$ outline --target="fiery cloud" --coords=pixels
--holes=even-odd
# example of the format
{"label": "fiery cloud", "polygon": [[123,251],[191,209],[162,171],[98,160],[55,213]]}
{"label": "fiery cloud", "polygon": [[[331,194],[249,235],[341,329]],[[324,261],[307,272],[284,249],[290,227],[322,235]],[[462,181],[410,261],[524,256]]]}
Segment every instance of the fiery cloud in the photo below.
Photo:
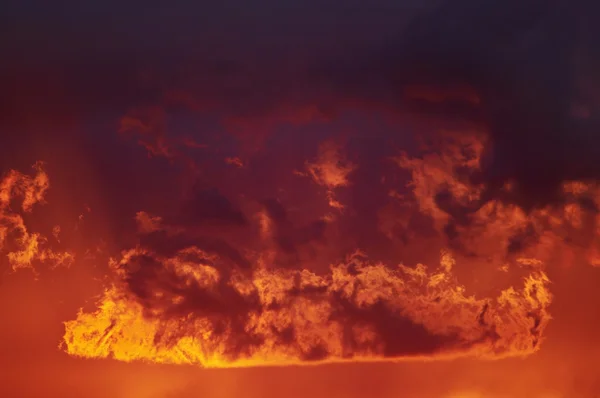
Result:
{"label": "fiery cloud", "polygon": [[[486,198],[485,186],[474,178],[482,169],[482,156],[487,138],[485,133],[443,133],[416,157],[403,153],[391,160],[397,172],[409,171],[405,194],[387,195],[390,205],[400,200],[405,216],[387,214],[406,228],[412,228],[406,221],[417,214],[430,220],[441,254],[435,263],[394,263],[370,259],[369,254],[359,250],[336,262],[340,251],[323,255],[332,261],[323,269],[302,255],[323,240],[343,249],[349,236],[332,234],[331,229],[343,228],[344,217],[303,227],[294,225],[280,200],[264,200],[256,218],[247,217],[236,204],[215,190],[205,190],[196,185],[191,196],[182,205],[187,218],[176,217],[173,222],[142,212],[137,213],[139,244],[111,262],[113,278],[94,312],[80,312],[76,319],[65,323],[64,349],[71,355],[219,367],[258,366],[350,361],[435,359],[471,356],[488,359],[527,355],[539,350],[550,315],[552,296],[545,268],[558,252],[571,252],[564,236],[583,236],[578,251],[587,251],[588,259],[597,250],[596,213],[587,203],[596,203],[598,196],[593,185],[572,182],[564,185],[566,200],[562,205],[544,207],[527,212],[517,204],[499,198]],[[341,157],[342,148],[328,141],[320,145],[318,161],[305,163],[314,181],[330,190],[352,184],[352,173],[361,166]],[[507,286],[492,285],[475,293],[459,281],[461,262],[473,267],[485,260],[487,273],[509,274]],[[210,237],[193,232],[192,225],[213,225],[219,228],[259,230],[261,241],[246,237],[236,243],[219,237],[218,230]],[[296,257],[286,267],[282,261],[285,252]]]}
{"label": "fiery cloud", "polygon": [[123,361],[142,360],[167,363],[184,363],[214,367],[280,365],[321,361],[398,359],[468,355],[493,358],[528,354],[536,351],[549,317],[547,308],[552,298],[546,287],[548,280],[543,272],[537,271],[528,277],[519,289],[509,288],[493,299],[480,299],[467,295],[452,275],[454,260],[449,253],[442,253],[439,266],[429,270],[422,263],[413,268],[401,264],[396,267],[370,263],[358,253],[349,257],[344,263],[332,266],[328,274],[320,275],[304,270],[268,270],[267,265],[257,266],[250,275],[222,273],[218,259],[193,247],[179,251],[173,258],[163,258],[139,249],[126,252],[120,262],[112,264],[121,278],[121,282],[106,291],[97,311],[79,314],[76,320],[66,323],[66,352],[81,357],[112,357]]}
{"label": "fiery cloud", "polygon": [[[443,248],[436,264],[388,264],[369,259],[368,254],[358,251],[322,270],[301,261],[289,267],[281,267],[276,252],[283,251],[295,240],[294,246],[308,243],[303,232],[290,232],[285,210],[279,202],[269,202],[256,223],[264,239],[274,239],[277,244],[264,249],[251,245],[237,247],[193,235],[182,225],[170,225],[141,211],[136,217],[141,235],[138,247],[126,251],[111,263],[115,278],[93,312],[80,312],[76,319],[66,323],[65,350],[72,355],[86,357],[110,357],[125,361],[140,360],[169,363],[186,363],[209,367],[281,365],[356,360],[397,360],[470,356],[493,358],[527,355],[539,350],[544,330],[550,319],[548,308],[552,300],[543,261],[532,256],[540,253],[539,247],[510,256],[510,241],[544,215],[526,215],[518,207],[488,202],[458,226],[461,243],[480,250],[474,257],[485,258],[488,249],[495,256],[496,272],[509,263],[526,271],[514,285],[495,290],[494,295],[484,296],[472,293],[456,279],[454,250],[464,258],[463,246]],[[459,215],[446,208],[438,196],[446,189],[465,207],[478,200],[482,191],[456,174],[458,165],[476,171],[480,166],[480,141],[475,138],[468,140],[447,140],[440,155],[427,155],[419,158],[399,157],[398,166],[412,170],[410,186],[415,200],[404,199],[415,211],[431,218],[436,224],[440,238],[448,235],[448,225],[460,221]],[[337,151],[327,152],[328,144],[321,146],[322,162],[311,166],[315,180],[330,188],[349,184],[349,175],[355,166],[339,166]],[[218,216],[230,221],[246,219],[231,203],[213,192],[210,201],[197,201],[194,213]],[[231,222],[228,227],[241,228],[245,223]]]}
{"label": "fiery cloud", "polygon": [[[26,214],[32,212],[34,205],[43,204],[45,195],[50,186],[48,176],[44,171],[42,163],[38,163],[34,167],[35,174],[31,176],[12,170],[3,177],[0,183],[0,252],[4,252],[13,271],[26,268],[33,269],[34,262],[47,262],[55,266],[67,266],[71,264],[73,259],[73,253],[54,251],[48,243],[48,238],[37,232],[31,232],[28,228],[22,213]],[[60,227],[55,226],[53,230],[54,237],[57,241]]]}

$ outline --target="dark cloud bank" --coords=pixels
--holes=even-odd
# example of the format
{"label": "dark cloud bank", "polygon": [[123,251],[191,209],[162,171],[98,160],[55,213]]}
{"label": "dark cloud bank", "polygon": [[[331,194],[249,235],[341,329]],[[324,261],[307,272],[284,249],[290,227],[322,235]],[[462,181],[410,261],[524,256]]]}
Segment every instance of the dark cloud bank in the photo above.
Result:
{"label": "dark cloud bank", "polygon": [[[490,1],[484,3],[466,0],[397,5],[382,0],[367,6],[351,3],[339,6],[327,3],[277,3],[192,5],[176,2],[168,7],[134,2],[117,6],[109,2],[93,6],[65,2],[63,6],[16,2],[7,4],[5,16],[9,33],[2,38],[3,60],[2,128],[6,135],[33,124],[40,128],[74,119],[91,122],[124,114],[128,109],[163,100],[165,91],[183,89],[199,104],[204,131],[215,130],[214,122],[243,117],[269,118],[287,108],[293,113],[306,104],[314,105],[331,118],[344,118],[344,111],[354,100],[371,107],[453,120],[458,119],[484,124],[493,136],[485,169],[480,178],[487,182],[491,197],[508,178],[518,182],[513,199],[527,208],[559,199],[558,184],[566,179],[597,178],[595,130],[597,126],[598,94],[591,89],[598,86],[598,49],[593,40],[599,31],[593,19],[599,15],[597,5],[590,1]],[[475,104],[457,96],[442,103],[406,98],[405,88],[416,84],[444,90],[468,86],[481,101]],[[207,135],[198,128],[191,135]],[[369,155],[379,156],[380,148]]]}

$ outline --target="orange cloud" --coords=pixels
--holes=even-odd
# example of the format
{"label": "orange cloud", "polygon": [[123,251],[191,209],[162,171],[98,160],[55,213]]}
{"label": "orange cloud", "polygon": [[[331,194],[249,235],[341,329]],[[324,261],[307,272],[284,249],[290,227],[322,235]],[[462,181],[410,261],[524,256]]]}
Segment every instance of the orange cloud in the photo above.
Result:
{"label": "orange cloud", "polygon": [[[35,174],[31,176],[12,170],[5,175],[0,182],[0,252],[4,251],[8,259],[9,264],[13,271],[26,268],[32,270],[35,262],[49,263],[53,266],[69,266],[73,260],[73,254],[66,251],[62,252],[54,251],[48,243],[48,238],[37,232],[31,232],[27,227],[22,213],[30,213],[35,205],[42,204],[46,193],[50,186],[48,176],[45,172],[42,164],[38,163],[34,167]],[[56,240],[59,229],[54,228]],[[21,213],[15,208],[20,207]]]}
{"label": "orange cloud", "polygon": [[348,186],[350,183],[349,177],[352,172],[356,170],[357,166],[345,158],[342,153],[342,149],[339,145],[332,141],[328,141],[320,144],[317,158],[313,161],[307,161],[305,165],[308,174],[317,184],[327,188],[327,195],[329,206],[340,210],[344,209],[344,205],[335,198],[334,189],[341,187]]}
{"label": "orange cloud", "polygon": [[124,253],[120,261],[112,263],[121,280],[106,291],[96,312],[80,312],[76,319],[66,323],[65,350],[72,355],[86,357],[109,357],[126,361],[141,360],[165,363],[187,363],[207,367],[258,366],[329,361],[416,359],[470,355],[493,358],[527,354],[538,350],[542,332],[550,318],[547,309],[552,297],[545,287],[549,279],[538,270],[525,279],[522,287],[505,289],[497,298],[481,299],[467,294],[452,275],[454,260],[449,253],[442,253],[439,266],[430,269],[421,263],[414,268],[401,265],[394,267],[371,263],[359,253],[352,255],[343,263],[331,266],[329,274],[318,275],[308,271],[269,270],[268,265],[257,265],[249,276],[239,273],[222,274],[218,259],[190,246],[168,259],[144,250],[135,249]]}

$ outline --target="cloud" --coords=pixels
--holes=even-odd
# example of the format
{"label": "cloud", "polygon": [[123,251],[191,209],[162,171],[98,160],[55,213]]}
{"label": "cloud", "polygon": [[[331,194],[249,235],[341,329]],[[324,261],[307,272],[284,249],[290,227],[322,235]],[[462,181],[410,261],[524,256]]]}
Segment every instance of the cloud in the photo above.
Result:
{"label": "cloud", "polygon": [[324,186],[328,189],[327,193],[329,200],[329,205],[334,208],[341,209],[345,207],[335,198],[334,189],[349,185],[349,175],[355,170],[356,166],[344,158],[338,146],[335,142],[330,141],[320,143],[318,157],[314,162],[307,162],[306,165],[307,172],[317,184]]}
{"label": "cloud", "polygon": [[263,203],[266,214],[273,227],[270,232],[271,232],[280,250],[287,254],[295,254],[300,246],[309,244],[313,242],[321,242],[324,240],[325,230],[327,223],[323,218],[312,222],[306,225],[296,226],[289,219],[287,210],[283,207],[281,203],[275,200],[267,200]]}
{"label": "cloud", "polygon": [[201,184],[199,183],[194,186],[182,205],[179,223],[189,225],[201,225],[207,223],[226,224],[237,226],[243,226],[247,224],[247,220],[241,210],[235,207],[233,203],[216,189],[203,188]]}
{"label": "cloud", "polygon": [[[288,163],[287,179],[268,181],[286,201],[276,198],[258,200],[252,183],[241,193],[235,179],[223,185],[223,190],[245,200],[238,208],[218,190],[192,190],[191,202],[184,201],[179,214],[184,215],[169,222],[148,215],[137,218],[142,227],[137,244],[112,261],[112,280],[94,312],[82,312],[66,325],[65,348],[70,355],[174,363],[188,363],[211,367],[279,365],[355,360],[441,359],[462,356],[493,358],[528,355],[539,350],[550,315],[548,309],[552,300],[546,268],[575,254],[586,256],[593,265],[598,246],[597,215],[599,192],[596,184],[577,182],[561,186],[566,203],[529,210],[502,198],[487,198],[486,183],[471,178],[483,169],[487,135],[479,133],[449,132],[436,135],[433,143],[413,155],[401,152],[389,157],[385,140],[375,140],[365,148],[365,136],[350,136],[343,150],[352,156],[352,172],[333,179],[333,186],[347,185],[355,196],[346,201],[349,210],[332,219],[326,217],[327,200],[309,210],[320,191],[309,181],[314,190],[297,197],[282,194],[295,186],[286,184],[297,169]],[[507,183],[502,189],[509,195],[514,186]],[[459,281],[469,274],[477,276],[472,280]],[[141,336],[129,330],[144,330]],[[196,226],[212,219],[204,228]]]}
{"label": "cloud", "polygon": [[448,2],[415,22],[406,37],[407,55],[399,54],[397,63],[404,76],[399,76],[400,86],[412,79],[410,73],[402,70],[401,64],[420,67],[417,78],[426,83],[442,86],[465,84],[477,93],[479,101],[474,105],[484,117],[483,122],[490,135],[482,177],[489,195],[497,198],[504,183],[512,182],[515,189],[504,199],[517,203],[526,209],[562,201],[561,184],[567,180],[597,179],[599,171],[595,165],[595,141],[588,132],[598,128],[597,122],[590,119],[580,123],[569,116],[572,102],[578,97],[576,63],[577,52],[582,50],[581,44],[586,41],[588,32],[577,27],[585,12],[595,6],[586,1],[570,4],[563,2],[552,3],[536,1],[494,3],[485,8],[479,7],[474,1]]}
{"label": "cloud", "polygon": [[[508,289],[494,300],[479,300],[465,295],[451,275],[454,260],[447,254],[442,254],[440,266],[429,271],[422,265],[412,268],[401,265],[394,269],[369,262],[359,253],[332,267],[329,274],[317,275],[306,270],[271,270],[255,266],[251,280],[239,274],[222,274],[217,257],[208,255],[193,246],[167,258],[142,250],[125,252],[122,260],[114,264],[122,280],[105,294],[98,310],[92,313],[80,313],[76,320],[66,322],[65,349],[72,355],[88,357],[114,357],[125,361],[138,360],[171,363],[190,363],[210,367],[276,365],[330,360],[406,359],[438,356],[475,355],[485,357],[523,355],[537,350],[542,330],[549,319],[547,308],[551,298],[545,287],[547,281],[543,273],[532,274],[520,290]],[[461,315],[448,317],[449,312]],[[190,260],[189,254],[195,255],[195,260]]]}
{"label": "cloud", "polygon": [[[166,224],[156,217],[139,217],[153,227],[142,229],[137,246],[127,250],[112,262],[113,278],[94,312],[82,312],[66,325],[65,350],[72,355],[87,357],[113,357],[124,361],[141,360],[170,363],[189,363],[209,367],[252,366],[319,363],[325,361],[439,359],[466,356],[493,358],[528,355],[539,350],[550,315],[548,309],[552,299],[545,270],[548,244],[561,245],[560,228],[570,218],[557,219],[552,230],[545,229],[548,213],[529,215],[515,205],[506,205],[499,201],[481,206],[455,227],[461,229],[459,236],[448,239],[448,226],[458,218],[438,198],[441,185],[462,201],[474,201],[484,191],[455,172],[458,166],[480,168],[477,149],[482,147],[475,136],[467,141],[460,134],[441,148],[442,154],[423,158],[405,156],[385,163],[398,173],[404,168],[410,169],[408,184],[413,194],[402,197],[405,205],[431,220],[431,236],[426,253],[418,246],[414,248],[416,257],[436,261],[432,266],[377,261],[359,250],[343,256],[339,254],[356,243],[354,232],[346,229],[344,218],[358,226],[372,222],[349,214],[336,220],[297,224],[281,201],[268,199],[256,211],[263,217],[248,218],[247,234],[237,239],[234,233],[241,225],[228,223],[228,232],[190,229],[188,224]],[[509,283],[505,286],[493,283],[474,296],[456,279],[462,268],[457,258],[471,266],[484,258],[496,268],[486,270]],[[535,232],[533,241],[516,249],[510,245],[530,228]],[[313,264],[309,253],[314,251],[321,253]],[[255,232],[263,230],[259,240],[250,238]],[[389,204],[401,198],[388,195]],[[385,232],[375,223],[379,236]],[[401,248],[410,253],[409,243]],[[456,258],[444,245],[457,254]]]}
{"label": "cloud", "polygon": [[[5,255],[12,270],[29,269],[36,271],[35,265],[39,263],[46,263],[54,267],[72,265],[74,254],[68,251],[60,251],[54,250],[49,238],[39,232],[34,232],[29,229],[25,220],[25,215],[32,212],[34,206],[44,203],[44,197],[50,185],[48,176],[44,170],[42,163],[38,163],[33,167],[35,174],[31,176],[12,170],[5,174],[0,181],[0,253]],[[54,226],[53,231],[60,231],[60,226]],[[58,241],[57,235],[53,237]]]}

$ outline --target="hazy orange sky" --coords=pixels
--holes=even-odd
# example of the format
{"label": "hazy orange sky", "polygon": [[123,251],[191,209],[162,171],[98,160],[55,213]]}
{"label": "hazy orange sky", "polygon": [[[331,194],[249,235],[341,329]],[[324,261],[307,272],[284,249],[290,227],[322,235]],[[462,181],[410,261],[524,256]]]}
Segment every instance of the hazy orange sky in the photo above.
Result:
{"label": "hazy orange sky", "polygon": [[231,0],[219,5],[117,3],[108,1],[93,5],[10,1],[0,22],[9,29],[1,38],[0,151],[0,395],[10,397],[129,397],[133,398],[236,397],[496,397],[585,398],[600,395],[598,328],[600,267],[600,194],[597,137],[600,100],[600,54],[596,45],[598,6],[589,1],[375,1],[371,2],[261,1],[247,3]]}

